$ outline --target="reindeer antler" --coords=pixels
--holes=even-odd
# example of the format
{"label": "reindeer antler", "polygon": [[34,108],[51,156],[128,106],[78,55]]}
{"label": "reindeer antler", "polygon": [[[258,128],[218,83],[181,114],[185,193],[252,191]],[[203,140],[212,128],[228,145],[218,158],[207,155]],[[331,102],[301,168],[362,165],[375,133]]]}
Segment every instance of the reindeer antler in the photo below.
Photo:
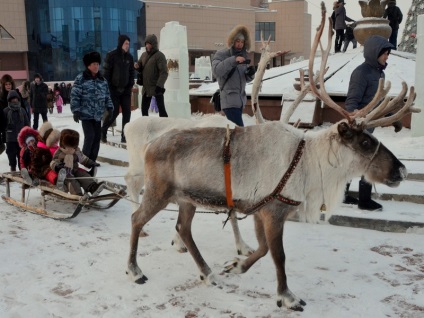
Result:
{"label": "reindeer antler", "polygon": [[269,43],[270,43],[271,35],[269,37],[267,42],[265,43],[263,38],[263,34],[261,31],[261,39],[262,45],[261,52],[261,56],[255,76],[253,83],[251,95],[251,102],[252,110],[256,118],[257,124],[264,122],[259,106],[258,98],[260,89],[263,78],[268,62],[273,58],[287,53],[291,51],[286,51],[270,52],[270,48]]}
{"label": "reindeer antler", "polygon": [[[325,6],[324,2],[321,2],[321,8],[322,18],[313,43],[309,60],[309,69],[310,83],[312,94],[324,102],[329,107],[335,110],[348,120],[349,124],[355,125],[364,129],[390,124],[402,118],[406,115],[412,113],[417,113],[422,110],[412,107],[415,99],[415,91],[412,85],[410,89],[408,98],[406,102],[404,101],[408,87],[404,81],[402,84],[402,90],[399,95],[392,99],[386,97],[392,85],[388,80],[384,87],[384,79],[380,79],[377,91],[372,100],[364,107],[361,110],[350,113],[335,103],[328,94],[325,89],[324,80],[324,76],[328,69],[326,66],[332,42],[332,38],[333,32],[331,26],[331,18],[328,18],[330,26],[328,33],[328,43],[327,47],[324,51],[320,40],[324,29],[326,12]],[[317,88],[313,74],[313,64],[317,49],[319,43],[322,53],[322,57],[318,79],[321,88]]]}

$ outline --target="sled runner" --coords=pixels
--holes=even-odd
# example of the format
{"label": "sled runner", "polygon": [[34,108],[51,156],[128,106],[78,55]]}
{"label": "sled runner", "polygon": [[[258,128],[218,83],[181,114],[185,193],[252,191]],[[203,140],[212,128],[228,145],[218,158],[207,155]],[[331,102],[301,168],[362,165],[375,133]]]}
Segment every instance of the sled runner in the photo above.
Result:
{"label": "sled runner", "polygon": [[[105,182],[104,194],[90,197],[87,193],[83,196],[71,194],[60,190],[46,180],[40,180],[38,185],[34,185],[29,183],[21,176],[20,172],[7,172],[0,174],[0,181],[6,185],[6,194],[1,196],[4,201],[12,205],[32,213],[37,214],[54,219],[62,220],[75,218],[81,212],[83,208],[107,209],[115,205],[120,199],[126,195],[125,186],[120,185],[109,181]],[[11,183],[16,183],[21,185],[21,201],[11,197]],[[69,209],[68,204],[63,204],[64,202],[71,203],[76,206],[72,213],[65,212]],[[41,195],[41,203],[38,196]],[[49,208],[46,207],[49,200]]]}

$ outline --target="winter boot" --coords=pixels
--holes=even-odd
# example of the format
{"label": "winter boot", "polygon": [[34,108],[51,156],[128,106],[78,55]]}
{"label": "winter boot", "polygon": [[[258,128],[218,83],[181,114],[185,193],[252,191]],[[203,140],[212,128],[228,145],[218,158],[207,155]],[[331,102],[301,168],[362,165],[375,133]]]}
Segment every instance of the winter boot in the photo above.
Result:
{"label": "winter boot", "polygon": [[88,172],[89,175],[90,173],[90,176],[94,178],[96,176],[97,172],[97,166],[93,166]]}
{"label": "winter boot", "polygon": [[64,183],[66,178],[67,173],[65,168],[61,168],[63,169],[60,169],[58,174],[56,184],[56,188],[61,191],[65,191],[65,187]]}
{"label": "winter boot", "polygon": [[382,205],[381,205],[373,200],[371,198],[372,185],[364,180],[360,180],[359,183],[359,197],[358,208],[362,210],[374,211],[381,210],[382,210]]}
{"label": "winter boot", "polygon": [[98,183],[94,182],[88,187],[87,191],[90,192],[93,197],[98,196],[103,189],[104,189],[106,185],[104,182],[100,182]]}
{"label": "winter boot", "polygon": [[350,195],[349,196],[349,192],[350,182],[346,184],[345,193],[343,202],[344,204],[357,205],[359,201],[359,200],[354,197]]}
{"label": "winter boot", "polygon": [[25,182],[31,185],[33,184],[33,180],[30,175],[27,169],[26,168],[22,168],[24,169],[21,169],[21,174],[22,178],[26,181]]}

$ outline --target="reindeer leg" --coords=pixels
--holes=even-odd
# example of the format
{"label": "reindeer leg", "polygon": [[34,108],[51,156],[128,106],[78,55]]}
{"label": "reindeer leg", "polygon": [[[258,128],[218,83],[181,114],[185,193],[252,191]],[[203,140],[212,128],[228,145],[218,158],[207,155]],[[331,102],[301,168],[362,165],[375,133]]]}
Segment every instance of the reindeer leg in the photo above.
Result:
{"label": "reindeer leg", "polygon": [[153,191],[147,190],[144,195],[143,202],[138,208],[132,215],[131,219],[132,223],[132,227],[130,239],[130,252],[128,262],[128,268],[127,273],[135,283],[142,284],[146,282],[147,278],[142,272],[137,263],[137,255],[139,236],[142,230],[143,226],[168,204],[168,200],[163,196],[159,193],[153,193]]}
{"label": "reindeer leg", "polygon": [[234,260],[226,262],[224,266],[224,271],[228,273],[243,273],[247,271],[256,261],[266,255],[268,251],[268,247],[267,242],[265,238],[264,231],[265,231],[263,222],[261,218],[258,213],[254,215],[255,229],[257,239],[259,244],[258,249],[251,254],[244,260],[240,260],[239,258],[235,258]]}
{"label": "reindeer leg", "polygon": [[195,214],[196,207],[189,203],[181,203],[179,210],[179,216],[177,226],[176,224],[176,229],[182,240],[185,245],[193,258],[200,271],[200,279],[204,281],[209,285],[211,284],[216,285],[215,279],[211,270],[203,258],[194,241],[192,235],[191,228],[192,220]]}
{"label": "reindeer leg", "polygon": [[[127,192],[130,198],[133,210],[133,213],[138,209],[139,205],[139,201],[140,193],[143,187],[144,183],[144,171],[141,169],[132,169],[131,166],[125,176],[125,180],[127,185]],[[145,231],[141,230],[139,236],[142,237],[149,236]]]}
{"label": "reindeer leg", "polygon": [[[307,305],[303,300],[299,298],[289,290],[287,283],[287,278],[285,270],[285,261],[286,259],[283,244],[283,231],[285,219],[285,216],[281,216],[281,210],[265,220],[265,227],[266,229],[265,234],[266,240],[270,250],[270,252],[275,264],[278,284],[277,289],[277,306],[280,307],[283,305],[289,309],[297,311],[303,311],[303,306]],[[280,215],[276,214],[280,212]]]}
{"label": "reindeer leg", "polygon": [[236,246],[237,252],[238,255],[242,255],[247,256],[251,255],[254,251],[254,249],[253,249],[244,242],[241,236],[239,229],[237,217],[235,211],[231,211],[230,216],[230,220],[232,227],[235,239]]}
{"label": "reindeer leg", "polygon": [[[174,238],[171,243],[177,250],[177,251],[181,253],[185,253],[187,252],[187,248],[181,238],[178,232],[179,231],[177,231]],[[176,228],[181,222],[181,207],[179,207],[179,212],[177,222]]]}

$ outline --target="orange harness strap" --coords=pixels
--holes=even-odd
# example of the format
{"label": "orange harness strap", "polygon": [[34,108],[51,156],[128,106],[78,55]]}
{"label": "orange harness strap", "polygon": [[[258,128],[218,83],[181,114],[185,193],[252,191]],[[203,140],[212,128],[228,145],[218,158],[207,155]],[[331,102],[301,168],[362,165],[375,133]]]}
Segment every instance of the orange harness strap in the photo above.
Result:
{"label": "orange harness strap", "polygon": [[223,153],[224,167],[224,174],[226,193],[227,206],[231,208],[234,207],[233,196],[232,198],[231,176],[231,165],[230,161],[231,159],[230,144],[231,138],[235,130],[230,130],[228,125],[227,124],[227,129],[224,147]]}

